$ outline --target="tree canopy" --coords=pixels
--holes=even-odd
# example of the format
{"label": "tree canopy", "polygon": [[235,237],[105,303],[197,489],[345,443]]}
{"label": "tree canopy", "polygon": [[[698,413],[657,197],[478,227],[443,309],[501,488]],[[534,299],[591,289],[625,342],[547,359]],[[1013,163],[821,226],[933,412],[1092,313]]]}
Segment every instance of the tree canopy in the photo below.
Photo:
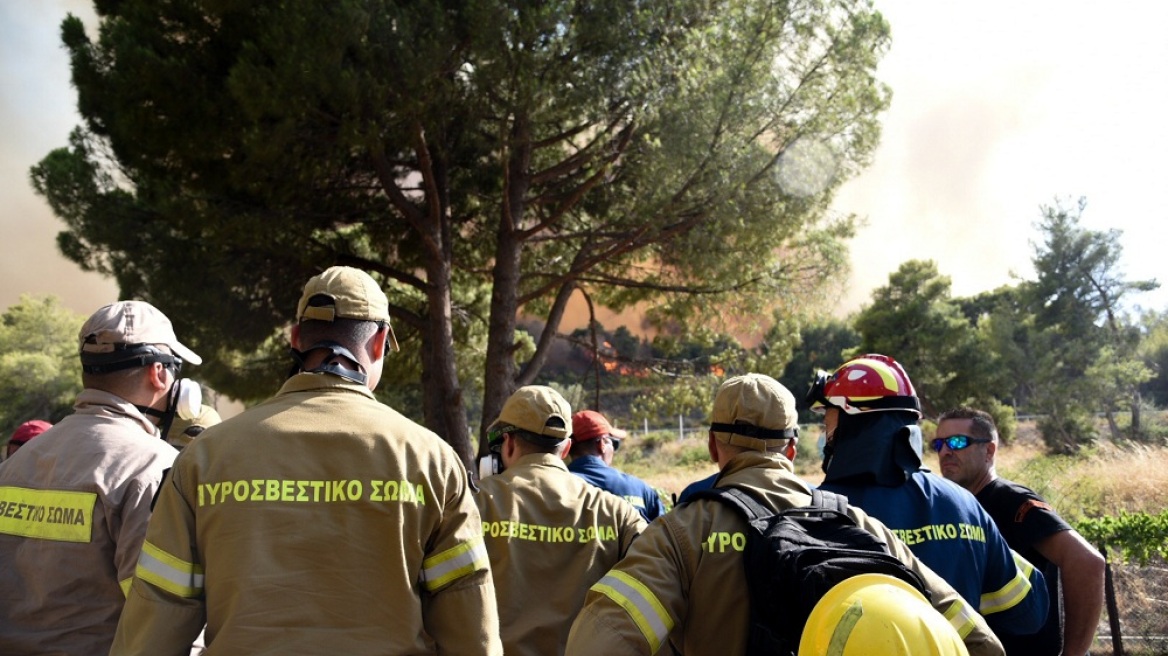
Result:
{"label": "tree canopy", "polygon": [[[281,327],[289,321],[301,281],[332,263],[363,267],[385,282],[407,354],[394,362],[400,380],[420,380],[425,422],[470,458],[464,386],[482,380],[484,422],[492,419],[513,387],[535,379],[571,295],[581,289],[612,309],[644,301],[658,323],[750,312],[816,288],[827,268],[842,265],[838,240],[850,234],[850,219],[829,219],[824,212],[835,187],[865,164],[879,137],[878,115],[890,97],[873,73],[889,42],[889,26],[868,1],[684,0],[662,3],[336,0],[331,2],[258,0],[251,2],[96,0],[99,34],[91,40],[79,19],[68,17],[62,27],[84,126],[33,170],[34,184],[69,227],[58,239],[64,253],[83,267],[115,276],[123,294],[156,302],[208,358],[202,374],[215,388],[243,400],[267,396],[277,383]],[[515,324],[519,314],[541,318],[547,329],[522,362]]]}
{"label": "tree canopy", "polygon": [[[1139,389],[1155,375],[1148,364],[1155,364],[1154,317],[1149,314],[1142,329],[1124,303],[1134,294],[1156,288],[1156,281],[1127,281],[1120,266],[1122,252],[1117,231],[1093,231],[1080,225],[1085,200],[1072,205],[1057,201],[1041,208],[1041,218],[1036,224],[1042,240],[1034,245],[1035,278],[968,298],[951,298],[949,281],[931,261],[908,261],[890,275],[888,284],[873,291],[872,303],[858,314],[853,325],[862,338],[858,351],[890,354],[905,365],[929,416],[969,402],[1004,417],[1004,404],[1041,416],[1039,426],[1051,451],[1072,452],[1094,439],[1093,412],[1105,414],[1114,438],[1141,438]],[[1125,402],[1132,410],[1131,430],[1124,436],[1114,414]]]}
{"label": "tree canopy", "polygon": [[910,374],[927,414],[933,415],[977,395],[979,362],[981,357],[974,328],[951,297],[949,277],[940,275],[935,262],[912,260],[902,264],[889,278],[889,283],[872,292],[872,303],[857,315],[854,326],[862,338],[858,351],[890,354],[900,362]]}
{"label": "tree canopy", "polygon": [[5,441],[17,426],[28,420],[39,419],[55,423],[70,412],[76,396],[81,390],[81,369],[78,357],[78,333],[85,319],[63,307],[58,299],[52,296],[38,297],[22,295],[19,302],[9,307],[0,317],[0,433]]}

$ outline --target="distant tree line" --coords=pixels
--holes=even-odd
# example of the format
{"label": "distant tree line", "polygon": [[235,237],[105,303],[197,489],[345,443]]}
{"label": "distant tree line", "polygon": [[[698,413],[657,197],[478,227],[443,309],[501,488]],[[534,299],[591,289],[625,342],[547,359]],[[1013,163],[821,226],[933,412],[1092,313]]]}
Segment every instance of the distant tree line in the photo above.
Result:
{"label": "distant tree line", "polygon": [[[588,385],[590,371],[602,371],[606,394],[619,396],[629,385],[640,391],[632,402],[614,408],[634,419],[660,423],[676,416],[704,413],[720,377],[755,370],[774,375],[799,397],[816,369],[831,370],[853,355],[872,351],[892,355],[905,366],[916,386],[927,418],[961,404],[975,404],[995,414],[1007,440],[1012,434],[1016,414],[1034,415],[1048,449],[1059,454],[1073,452],[1097,438],[1096,416],[1103,416],[1110,439],[1164,443],[1168,427],[1144,422],[1142,409],[1168,406],[1168,311],[1134,311],[1137,293],[1157,288],[1156,281],[1127,281],[1122,274],[1120,232],[1087,230],[1080,223],[1085,201],[1070,204],[1059,202],[1042,207],[1038,226],[1042,240],[1033,247],[1034,278],[969,297],[953,297],[949,278],[940,274],[934,261],[905,261],[872,295],[870,303],[852,317],[809,319],[777,314],[761,345],[749,350],[723,334],[690,335],[683,341],[666,335],[639,344],[623,326],[610,333],[600,327],[601,348],[590,345],[590,329],[572,334],[577,358],[548,369],[548,374]],[[620,363],[620,367],[586,367],[593,361]]]}

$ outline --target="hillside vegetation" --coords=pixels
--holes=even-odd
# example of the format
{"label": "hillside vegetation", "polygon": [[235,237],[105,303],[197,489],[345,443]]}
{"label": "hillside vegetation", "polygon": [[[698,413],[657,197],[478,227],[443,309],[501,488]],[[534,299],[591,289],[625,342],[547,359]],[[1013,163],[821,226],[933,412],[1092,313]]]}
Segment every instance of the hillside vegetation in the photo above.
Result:
{"label": "hillside vegetation", "polygon": [[[1040,438],[1031,422],[1020,422],[1014,443],[1001,447],[997,460],[998,475],[1030,486],[1042,495],[1069,521],[1117,514],[1120,510],[1156,514],[1168,509],[1168,448],[1139,445],[1116,445],[1104,440],[1074,455],[1046,455]],[[614,466],[646,480],[663,492],[667,500],[691,482],[715,473],[717,468],[709,459],[706,434],[694,432],[679,440],[676,434],[662,431],[631,435],[616,456]],[[817,446],[820,426],[803,426],[799,455],[796,460],[796,472],[811,484],[818,484],[823,478]],[[936,453],[927,452],[925,465],[938,472]]]}

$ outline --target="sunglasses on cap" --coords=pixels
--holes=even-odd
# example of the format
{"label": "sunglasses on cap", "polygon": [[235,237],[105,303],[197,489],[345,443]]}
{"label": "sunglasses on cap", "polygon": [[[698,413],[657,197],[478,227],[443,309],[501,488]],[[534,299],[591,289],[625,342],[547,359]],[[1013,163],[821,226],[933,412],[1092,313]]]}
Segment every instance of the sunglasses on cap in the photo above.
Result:
{"label": "sunglasses on cap", "polygon": [[498,454],[502,452],[503,440],[504,434],[513,432],[518,430],[515,426],[500,424],[489,429],[487,437],[488,439],[488,448],[490,452]]}
{"label": "sunglasses on cap", "polygon": [[939,453],[946,444],[951,450],[956,451],[962,450],[968,447],[972,444],[988,443],[993,441],[991,439],[981,438],[977,438],[965,435],[953,435],[948,437],[934,439],[930,442],[933,450]]}

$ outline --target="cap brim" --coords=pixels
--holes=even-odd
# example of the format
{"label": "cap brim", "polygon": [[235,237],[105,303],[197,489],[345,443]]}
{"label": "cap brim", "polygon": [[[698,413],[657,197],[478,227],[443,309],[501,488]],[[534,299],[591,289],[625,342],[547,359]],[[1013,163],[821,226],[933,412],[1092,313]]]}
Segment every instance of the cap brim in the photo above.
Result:
{"label": "cap brim", "polygon": [[196,354],[191,350],[180,343],[176,342],[173,344],[166,345],[170,347],[173,353],[182,359],[184,363],[189,363],[194,365],[198,365],[202,363],[202,358]]}
{"label": "cap brim", "polygon": [[400,347],[391,324],[387,321],[385,325],[387,330],[387,346],[390,352],[400,352]]}

